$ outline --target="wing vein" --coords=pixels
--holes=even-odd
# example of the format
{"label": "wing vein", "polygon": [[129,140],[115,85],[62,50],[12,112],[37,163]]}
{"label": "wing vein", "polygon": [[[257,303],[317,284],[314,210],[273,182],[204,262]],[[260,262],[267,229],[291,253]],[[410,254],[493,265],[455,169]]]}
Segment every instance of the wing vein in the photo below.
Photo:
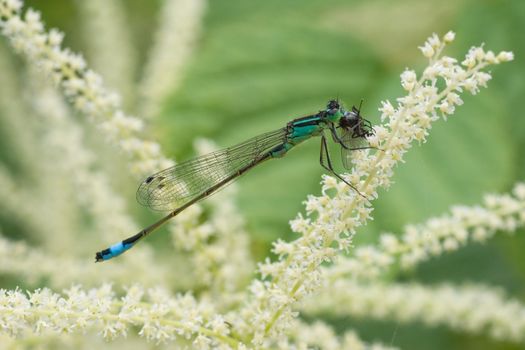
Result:
{"label": "wing vein", "polygon": [[162,211],[175,209],[193,200],[211,187],[225,180],[260,157],[273,148],[286,141],[286,128],[282,128],[255,137],[231,147],[194,158],[183,162],[152,175],[142,182],[137,191],[137,202],[154,210]]}

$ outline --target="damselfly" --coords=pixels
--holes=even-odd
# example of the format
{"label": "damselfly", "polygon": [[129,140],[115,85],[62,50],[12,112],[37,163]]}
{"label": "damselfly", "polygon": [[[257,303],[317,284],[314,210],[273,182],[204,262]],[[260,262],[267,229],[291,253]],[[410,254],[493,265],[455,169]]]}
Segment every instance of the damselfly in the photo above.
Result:
{"label": "damselfly", "polygon": [[347,169],[351,168],[350,151],[360,149],[371,148],[366,145],[366,138],[374,133],[371,123],[360,115],[360,108],[352,107],[352,111],[347,111],[335,100],[331,100],[325,109],[315,114],[292,120],[283,128],[260,135],[234,146],[186,161],[147,177],[138,188],[137,195],[138,202],[155,210],[172,211],[161,219],[132,236],[108,248],[96,253],[96,262],[110,259],[121,254],[132,247],[140,240],[193,204],[209,196],[254,167],[270,159],[283,157],[288,151],[302,142],[316,136],[321,136],[320,163],[322,167],[362,195],[355,187],[334,171],[325,133],[331,134],[333,141],[341,146],[342,164]]}

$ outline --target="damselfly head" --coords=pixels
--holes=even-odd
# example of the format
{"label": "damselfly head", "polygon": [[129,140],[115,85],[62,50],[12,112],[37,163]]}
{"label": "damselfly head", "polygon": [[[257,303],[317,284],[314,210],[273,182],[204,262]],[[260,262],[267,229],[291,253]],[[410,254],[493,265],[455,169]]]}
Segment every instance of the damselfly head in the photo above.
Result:
{"label": "damselfly head", "polygon": [[340,111],[341,107],[338,101],[339,100],[330,100],[327,105],[327,111],[332,114],[335,114],[339,109]]}
{"label": "damselfly head", "polygon": [[365,138],[374,134],[374,130],[370,122],[366,119],[360,114],[360,107],[359,109],[353,106],[351,111],[344,111],[343,116],[339,121],[339,127],[351,133],[353,138]]}

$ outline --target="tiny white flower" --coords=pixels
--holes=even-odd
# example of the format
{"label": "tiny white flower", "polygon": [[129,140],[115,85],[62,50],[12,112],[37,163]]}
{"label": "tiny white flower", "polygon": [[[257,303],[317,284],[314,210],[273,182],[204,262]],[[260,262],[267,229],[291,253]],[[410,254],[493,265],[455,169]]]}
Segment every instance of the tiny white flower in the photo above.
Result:
{"label": "tiny white flower", "polygon": [[487,85],[487,82],[492,78],[490,74],[483,72],[476,72],[478,73],[474,74],[474,79],[476,79],[478,85],[484,87],[488,86]]}
{"label": "tiny white flower", "polygon": [[448,251],[453,251],[458,249],[459,245],[459,244],[457,240],[451,237],[447,237],[449,238],[446,238],[443,244],[444,249]]}
{"label": "tiny white flower", "polygon": [[497,56],[498,63],[499,62],[505,62],[512,61],[514,58],[514,54],[511,52],[505,51],[501,51]]}
{"label": "tiny white flower", "polygon": [[446,33],[443,39],[446,44],[447,42],[447,44],[451,42],[455,39],[455,33],[452,31],[450,31]]}
{"label": "tiny white flower", "polygon": [[478,227],[473,230],[472,237],[474,241],[483,242],[487,240],[489,236],[487,229],[486,229],[482,227]]}
{"label": "tiny white flower", "polygon": [[443,101],[439,106],[439,110],[444,114],[449,114],[447,115],[453,114],[453,113],[455,109],[454,105],[447,102],[448,101]]}
{"label": "tiny white flower", "polygon": [[408,70],[407,68],[401,75],[401,83],[403,87],[406,91],[411,91],[414,87],[416,83],[416,78],[417,80],[416,73],[412,70]]}
{"label": "tiny white flower", "polygon": [[378,110],[383,114],[382,118],[390,117],[394,115],[395,111],[395,110],[390,101],[386,100],[387,101],[381,101],[381,106]]}
{"label": "tiny white flower", "polygon": [[462,105],[463,103],[463,101],[457,93],[451,92],[452,93],[447,94],[446,99],[450,104],[457,105]]}
{"label": "tiny white flower", "polygon": [[495,55],[493,51],[490,50],[486,52],[485,57],[484,59],[490,64],[494,64],[498,63],[498,62]]}
{"label": "tiny white flower", "polygon": [[43,30],[43,25],[40,19],[40,13],[30,8],[26,11],[24,18],[27,23],[30,30],[34,32],[39,32]]}
{"label": "tiny white flower", "polygon": [[463,84],[463,87],[469,92],[473,95],[476,95],[479,91],[478,83],[476,79],[472,77],[467,79],[466,79]]}
{"label": "tiny white flower", "polygon": [[433,33],[427,40],[427,41],[433,48],[437,48],[441,46],[441,42],[437,34],[435,33]]}
{"label": "tiny white flower", "polygon": [[465,59],[462,61],[462,65],[469,69],[475,68],[474,67],[476,63],[475,58],[476,57],[470,56],[472,55],[467,55]]}
{"label": "tiny white flower", "polygon": [[470,53],[474,58],[477,62],[484,60],[485,56],[485,53],[482,46],[478,46],[480,47],[476,47],[472,48]]}
{"label": "tiny white flower", "polygon": [[60,46],[64,37],[64,34],[61,32],[55,29],[51,29],[48,36],[49,44],[54,47],[56,47]]}
{"label": "tiny white flower", "polygon": [[434,65],[429,66],[424,70],[423,75],[426,78],[424,79],[435,80],[439,74],[441,69],[440,68],[437,64],[432,64]]}
{"label": "tiny white flower", "polygon": [[423,46],[419,47],[420,50],[424,56],[424,57],[429,58],[429,59],[433,57],[435,53],[435,51],[431,44],[429,42],[425,42]]}
{"label": "tiny white flower", "polygon": [[23,4],[24,3],[20,0],[6,0],[4,3],[4,4],[9,11],[12,12],[18,12],[21,8]]}
{"label": "tiny white flower", "polygon": [[19,32],[20,32],[25,28],[25,24],[19,16],[15,16],[10,18],[9,18],[5,25],[3,29],[5,35],[15,35]]}

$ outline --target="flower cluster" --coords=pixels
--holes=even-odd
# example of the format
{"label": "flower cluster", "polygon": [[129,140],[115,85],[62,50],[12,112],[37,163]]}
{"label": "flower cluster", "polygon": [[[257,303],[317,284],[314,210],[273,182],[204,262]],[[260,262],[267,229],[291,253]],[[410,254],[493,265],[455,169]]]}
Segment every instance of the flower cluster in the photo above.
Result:
{"label": "flower cluster", "polygon": [[[1,94],[0,105],[6,108],[18,141],[25,142],[25,146],[32,148],[26,153],[34,155],[28,165],[33,173],[39,175],[31,182],[32,187],[10,176],[3,166],[0,170],[0,176],[2,199],[2,210],[24,224],[34,237],[46,249],[34,249],[20,242],[15,243],[2,239],[2,271],[26,277],[31,285],[46,278],[52,287],[63,287],[73,282],[88,285],[99,284],[103,281],[125,282],[139,277],[144,285],[165,285],[178,286],[173,275],[153,258],[152,250],[146,244],[137,248],[135,257],[127,256],[102,271],[94,265],[86,266],[86,253],[91,261],[92,252],[101,247],[99,241],[85,239],[102,236],[108,244],[125,235],[138,230],[138,226],[126,212],[124,200],[114,191],[109,177],[95,163],[96,156],[85,142],[84,131],[72,117],[71,110],[56,91],[44,81],[38,65],[28,65],[26,76],[29,82],[24,86],[26,95],[32,96],[29,107],[20,108],[22,101],[13,94]],[[11,88],[20,84],[13,74],[16,70],[3,51],[0,57],[0,66],[4,72],[3,82]],[[75,217],[71,194],[74,202],[87,212],[91,224],[88,237],[85,228],[79,229],[69,219]],[[20,12],[20,2],[0,2],[0,9],[5,15],[0,21],[7,21],[7,14],[15,15]],[[154,272],[149,271],[150,266],[157,266]],[[56,266],[62,266],[58,275]],[[81,236],[82,244],[78,244]]]}
{"label": "flower cluster", "polygon": [[[332,177],[324,176],[321,197],[309,196],[306,202],[306,218],[301,215],[291,222],[291,229],[302,236],[295,241],[288,243],[281,241],[276,242],[273,251],[279,258],[275,261],[268,260],[258,267],[263,279],[252,282],[252,300],[243,313],[245,323],[237,326],[246,331],[252,330],[251,341],[255,344],[268,344],[273,339],[279,339],[295,316],[293,305],[318,288],[321,282],[320,266],[323,262],[332,261],[339,252],[348,249],[356,229],[370,219],[372,210],[370,202],[357,194],[343,182],[339,182]],[[374,152],[365,150],[353,153],[353,171],[345,176],[347,181],[356,185],[357,189],[369,199],[377,198],[377,189],[389,187],[394,167],[403,157],[414,141],[425,141],[432,123],[439,118],[438,113],[444,116],[453,112],[452,106],[462,103],[458,94],[465,89],[473,93],[488,80],[488,73],[482,71],[486,66],[512,60],[512,54],[505,52],[495,55],[480,48],[470,49],[461,67],[455,59],[441,55],[444,48],[455,36],[450,31],[441,39],[434,34],[423,47],[431,47],[434,51],[423,49],[423,53],[429,60],[429,66],[418,80],[415,71],[407,70],[401,75],[401,84],[409,95],[398,99],[398,106],[394,107],[389,101],[385,101],[380,109],[385,124],[375,127],[375,134],[368,139],[370,145],[381,150]],[[441,90],[437,83],[440,78],[445,86]],[[475,64],[471,64],[473,56]]]}
{"label": "flower cluster", "polygon": [[[84,290],[77,285],[66,290],[61,294],[54,293],[48,289],[38,289],[32,292],[24,293],[17,289],[11,291],[0,289],[0,304],[2,308],[0,315],[0,323],[5,333],[16,336],[31,332],[39,335],[56,333],[69,334],[80,332],[97,331],[107,340],[128,336],[129,330],[133,327],[139,327],[139,335],[160,344],[169,341],[176,341],[180,344],[203,350],[215,348],[227,349],[232,348],[247,349],[232,336],[230,324],[228,320],[216,312],[214,306],[206,302],[199,302],[189,294],[173,296],[160,288],[144,289],[136,285],[128,288],[125,294],[119,298],[108,284],[98,288]],[[377,343],[370,345],[363,342],[354,332],[348,331],[340,338],[325,324],[318,322],[310,325],[296,320],[287,340],[278,346],[282,349],[305,349],[313,347],[321,347],[325,349],[359,349],[382,350],[395,349]]]}
{"label": "flower cluster", "polygon": [[301,310],[307,314],[312,315],[329,311],[333,315],[344,317],[366,317],[375,319],[388,320],[405,323],[418,321],[429,326],[446,325],[455,330],[475,334],[486,334],[495,339],[517,342],[525,342],[525,305],[516,300],[508,299],[501,290],[481,285],[474,285],[458,286],[447,284],[439,286],[430,286],[376,283],[368,284],[361,284],[346,280],[338,280],[333,283],[325,290],[303,304]]}
{"label": "flower cluster", "polygon": [[132,162],[131,168],[134,173],[143,176],[172,165],[172,162],[163,156],[157,143],[140,139],[137,135],[143,128],[143,124],[139,119],[126,115],[121,109],[118,95],[107,90],[104,85],[101,77],[87,67],[83,57],[68,50],[60,48],[64,34],[54,29],[46,32],[39,13],[29,8],[23,16],[21,10],[22,2],[18,0],[2,0],[0,4],[0,28],[5,36],[9,38],[14,49],[22,53],[31,61],[54,80],[62,89],[64,94],[76,108],[100,124],[102,130],[128,154]]}
{"label": "flower cluster", "polygon": [[378,343],[371,344],[367,344],[358,337],[355,331],[345,331],[343,335],[337,336],[332,328],[323,322],[317,321],[311,324],[305,323],[295,319],[286,338],[278,344],[279,349],[293,350],[296,349],[310,349],[314,348],[334,350],[339,349],[366,350],[394,350],[396,348]]}
{"label": "flower cluster", "polygon": [[[122,1],[114,0],[94,0],[79,2],[78,5],[82,15],[80,23],[84,27],[85,39],[88,45],[86,56],[94,70],[103,76],[107,85],[118,90],[126,107],[131,105],[134,98],[133,80],[137,54],[131,44],[130,33],[127,29],[128,25],[125,15],[125,9]],[[105,33],[102,35],[93,35],[93,33]]]}
{"label": "flower cluster", "polygon": [[395,265],[405,269],[410,268],[421,262],[450,251],[454,251],[466,245],[471,241],[484,242],[499,231],[506,231],[512,233],[518,228],[525,226],[525,183],[519,183],[514,186],[512,194],[498,195],[493,194],[485,196],[484,205],[471,207],[465,206],[454,206],[450,214],[433,218],[423,224],[406,226],[404,234],[399,238],[395,233],[385,233],[380,236],[380,246],[361,246],[356,248],[352,258],[343,258],[325,271],[329,279],[335,280],[343,276],[364,279],[376,279]]}
{"label": "flower cluster", "polygon": [[[108,244],[116,240],[116,236],[107,233],[119,234],[138,231],[138,227],[126,213],[123,199],[111,188],[109,180],[103,172],[93,170],[96,156],[85,147],[83,130],[70,119],[68,107],[54,89],[42,81],[41,77],[35,72],[32,80],[34,85],[32,102],[35,115],[41,119],[47,126],[43,133],[43,142],[47,145],[54,157],[60,158],[60,169],[55,163],[50,161],[53,166],[52,171],[70,175],[66,177],[72,182],[72,188],[81,188],[85,190],[74,192],[79,202],[94,219],[95,226],[93,230],[99,234],[104,234]],[[62,179],[63,184],[67,179]]]}
{"label": "flower cluster", "polygon": [[154,38],[154,45],[151,50],[150,60],[145,68],[141,83],[140,90],[142,96],[141,114],[147,117],[155,116],[159,111],[160,106],[164,99],[176,89],[182,79],[182,69],[192,53],[194,44],[199,34],[200,22],[204,12],[206,4],[204,0],[166,0],[163,5],[162,15],[159,26]]}
{"label": "flower cluster", "polygon": [[161,288],[145,290],[137,286],[130,287],[122,298],[117,298],[109,285],[85,291],[76,286],[64,291],[65,297],[46,289],[36,290],[27,294],[17,290],[0,290],[0,303],[2,310],[0,317],[3,331],[14,336],[22,334],[28,330],[38,334],[50,330],[67,333],[84,331],[88,329],[98,329],[105,339],[126,336],[130,326],[140,326],[139,334],[150,340],[162,342],[180,337],[184,339],[193,339],[196,344],[207,344],[211,347],[219,341],[236,347],[238,342],[229,337],[229,327],[222,317],[215,312],[211,304],[197,301],[189,294],[181,295],[174,297]]}
{"label": "flower cluster", "polygon": [[[170,269],[162,265],[154,264],[153,252],[147,246],[138,250],[133,259],[126,257],[102,270],[95,265],[87,263],[85,258],[74,258],[62,255],[48,253],[42,249],[30,247],[26,243],[19,241],[15,242],[0,236],[0,273],[13,276],[23,277],[26,285],[36,285],[43,280],[47,280],[47,285],[52,288],[63,288],[74,283],[81,283],[85,285],[98,285],[103,281],[110,281],[119,285],[123,285],[129,281],[139,279],[144,286],[177,286],[177,280]],[[149,268],[152,264],[157,267],[153,271]]]}

